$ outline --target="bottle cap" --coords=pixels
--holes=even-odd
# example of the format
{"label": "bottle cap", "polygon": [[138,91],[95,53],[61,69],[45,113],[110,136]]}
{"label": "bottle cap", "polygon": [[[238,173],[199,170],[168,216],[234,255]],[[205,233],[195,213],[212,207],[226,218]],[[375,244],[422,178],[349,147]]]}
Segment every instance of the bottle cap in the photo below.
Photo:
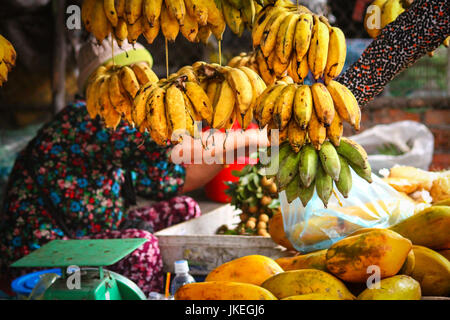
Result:
{"label": "bottle cap", "polygon": [[189,268],[188,263],[186,260],[177,260],[179,261],[175,261],[174,265],[175,273],[185,273],[189,272]]}

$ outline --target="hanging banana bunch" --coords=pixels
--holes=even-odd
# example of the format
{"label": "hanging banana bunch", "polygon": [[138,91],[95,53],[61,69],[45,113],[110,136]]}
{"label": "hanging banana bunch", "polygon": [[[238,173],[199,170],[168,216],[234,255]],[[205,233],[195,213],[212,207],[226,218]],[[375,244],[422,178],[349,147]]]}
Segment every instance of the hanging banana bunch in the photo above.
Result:
{"label": "hanging banana bunch", "polygon": [[8,79],[8,74],[12,69],[15,65],[16,61],[16,57],[17,55],[15,50],[11,43],[7,39],[0,35],[0,88]]}

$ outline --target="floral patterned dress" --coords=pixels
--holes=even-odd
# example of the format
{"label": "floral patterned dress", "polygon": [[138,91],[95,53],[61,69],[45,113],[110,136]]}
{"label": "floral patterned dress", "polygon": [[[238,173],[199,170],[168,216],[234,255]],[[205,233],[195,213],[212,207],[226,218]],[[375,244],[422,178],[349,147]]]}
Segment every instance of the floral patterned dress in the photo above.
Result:
{"label": "floral patterned dress", "polygon": [[[17,274],[12,270],[8,270],[9,264],[54,239],[142,237],[150,240],[112,269],[134,280],[146,292],[162,288],[162,264],[157,240],[151,233],[172,224],[198,216],[200,212],[198,205],[190,197],[177,197],[184,183],[185,168],[169,161],[169,147],[160,147],[151,140],[149,136],[122,123],[115,131],[106,129],[98,118],[93,120],[89,117],[83,101],[78,101],[63,110],[51,121],[39,130],[37,135],[19,155],[11,173],[0,218],[0,267],[3,273]],[[127,208],[132,204],[134,194],[159,201],[176,197],[145,210],[127,212]],[[144,229],[138,227],[147,221]]]}

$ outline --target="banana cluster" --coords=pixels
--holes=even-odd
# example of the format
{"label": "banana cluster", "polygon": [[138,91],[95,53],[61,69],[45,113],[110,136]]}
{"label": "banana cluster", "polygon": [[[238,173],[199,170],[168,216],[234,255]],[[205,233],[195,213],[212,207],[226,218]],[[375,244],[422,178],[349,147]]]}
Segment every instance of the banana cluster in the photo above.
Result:
{"label": "banana cluster", "polygon": [[228,26],[233,33],[241,36],[246,27],[251,30],[256,16],[261,10],[264,7],[275,2],[272,0],[222,0],[218,2],[222,5],[221,6],[224,18]]}
{"label": "banana cluster", "polygon": [[[384,27],[397,19],[397,17],[409,8],[413,2],[413,0],[375,0],[368,6],[365,17],[364,22],[364,26],[366,30],[370,37],[374,39],[378,37]],[[448,48],[450,44],[450,36],[444,40],[443,44]],[[429,52],[428,55],[432,57],[434,54],[434,52]]]}
{"label": "banana cluster", "polygon": [[367,154],[362,146],[347,138],[343,137],[339,146],[336,147],[328,141],[324,142],[320,150],[316,150],[312,144],[308,143],[302,146],[300,153],[293,150],[287,142],[281,144],[278,153],[271,158],[271,163],[267,166],[277,165],[277,173],[272,176],[275,180],[279,191],[285,190],[287,199],[289,203],[298,197],[305,207],[309,201],[310,201],[315,191],[326,207],[335,187],[346,199],[352,187],[352,177],[350,167],[358,175],[370,183],[372,182],[371,175],[371,168],[367,158]]}
{"label": "banana cluster", "polygon": [[335,80],[331,80],[328,85],[317,82],[312,85],[289,83],[278,81],[273,85],[267,88],[257,100],[257,107],[255,111],[255,118],[260,128],[268,126],[269,140],[272,129],[279,129],[279,144],[287,140],[294,151],[299,152],[303,145],[309,141],[319,151],[327,139],[339,147],[343,132],[343,121],[350,123],[356,130],[360,129],[361,112],[356,99],[349,89]]}
{"label": "banana cluster", "polygon": [[277,0],[275,4],[264,7],[257,16],[252,29],[253,45],[256,51],[256,58],[261,76],[267,84],[274,84],[278,78],[288,75],[297,83],[303,83],[310,70],[315,80],[323,78],[326,83],[337,77],[344,67],[346,56],[346,39],[341,29],[331,26],[325,17],[314,14],[306,7],[295,5],[286,0]]}
{"label": "banana cluster", "polygon": [[0,34],[0,87],[8,80],[8,74],[12,69],[15,65],[16,59],[16,52],[14,48],[10,42],[5,38]]}
{"label": "banana cluster", "polygon": [[101,117],[105,123],[106,127],[114,129],[117,127],[122,119],[126,121],[133,126],[139,125],[140,115],[134,107],[134,99],[140,90],[142,86],[152,83],[156,83],[159,79],[146,62],[141,62],[126,66],[119,66],[111,64],[100,67],[89,77],[86,88],[86,108],[91,118]]}

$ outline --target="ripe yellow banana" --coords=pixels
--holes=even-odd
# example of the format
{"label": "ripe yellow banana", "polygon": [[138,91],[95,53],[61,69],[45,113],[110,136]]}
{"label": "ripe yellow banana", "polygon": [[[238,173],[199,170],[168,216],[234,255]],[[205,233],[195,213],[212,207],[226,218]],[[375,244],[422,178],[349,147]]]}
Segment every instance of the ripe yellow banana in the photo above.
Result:
{"label": "ripe yellow banana", "polygon": [[329,40],[329,31],[327,25],[319,20],[318,16],[314,16],[314,23],[312,37],[310,46],[308,54],[308,61],[309,67],[313,75],[316,80],[320,78],[323,74],[326,66],[328,54]]}
{"label": "ripe yellow banana", "polygon": [[235,105],[236,100],[235,93],[233,89],[227,81],[224,81],[218,85],[217,92],[215,99],[214,109],[213,124],[213,129],[220,129],[224,127],[227,123],[232,115]]}
{"label": "ripe yellow banana", "polygon": [[293,120],[289,121],[288,128],[288,141],[292,148],[295,152],[299,152],[303,145],[305,144],[306,140],[307,131],[302,129],[298,126],[297,122],[292,119]]}
{"label": "ripe yellow banana", "polygon": [[305,56],[307,56],[311,41],[314,22],[313,15],[306,13],[301,14],[298,22],[296,26],[294,38],[296,52],[298,61],[302,61]]}
{"label": "ripe yellow banana", "polygon": [[224,67],[226,71],[226,78],[229,83],[231,88],[234,90],[236,97],[236,102],[241,114],[245,115],[253,100],[253,90],[252,85],[250,81],[244,72],[238,68]]}
{"label": "ripe yellow banana", "polygon": [[116,11],[119,18],[123,18],[126,19],[126,15],[125,11],[126,1],[128,0],[115,0],[114,2]]}
{"label": "ripe yellow banana", "polygon": [[213,26],[222,26],[225,22],[224,23],[224,18],[221,11],[217,6],[215,2],[215,0],[202,0],[201,5],[206,9],[207,13],[207,23]]}
{"label": "ripe yellow banana", "polygon": [[161,9],[163,4],[163,0],[144,0],[143,7],[144,13],[150,26],[151,27],[155,26],[155,22],[160,19]]}
{"label": "ripe yellow banana", "polygon": [[197,36],[198,32],[198,28],[199,28],[197,20],[192,16],[189,14],[185,14],[184,19],[184,24],[180,26],[180,30],[183,35],[188,41],[193,42],[194,42]]}
{"label": "ripe yellow banana", "polygon": [[92,83],[87,86],[86,93],[86,107],[89,114],[92,119],[95,119],[96,117],[99,113],[100,107],[98,103],[99,101],[99,97],[98,97],[100,90],[100,86],[106,79],[105,75],[100,75],[93,80]]}
{"label": "ripe yellow banana", "polygon": [[174,42],[179,32],[180,27],[178,21],[169,14],[168,8],[164,5],[162,7],[160,19],[161,19],[161,28],[163,35],[168,39],[166,40]]}
{"label": "ripe yellow banana", "polygon": [[91,25],[91,31],[94,36],[100,44],[111,32],[111,25],[107,17],[104,10],[103,1],[100,0],[95,2],[92,16]]}
{"label": "ripe yellow banana", "polygon": [[109,80],[109,93],[111,102],[114,107],[122,116],[128,120],[126,115],[131,113],[132,106],[131,105],[132,103],[128,95],[122,85],[119,79],[117,72],[114,72],[111,76]]}
{"label": "ripe yellow banana", "polygon": [[220,83],[216,81],[208,81],[210,82],[204,81],[205,84],[206,82],[206,91],[205,91],[211,104],[213,107],[213,113],[216,103],[216,97],[218,97],[218,93],[220,88]]}
{"label": "ripe yellow banana", "polygon": [[396,20],[399,15],[405,11],[405,10],[402,5],[401,0],[388,0],[384,5],[382,9],[381,16],[381,27],[383,28],[387,25]]}
{"label": "ripe yellow banana", "polygon": [[276,78],[275,76],[269,67],[267,62],[262,53],[259,49],[256,54],[256,63],[257,61],[258,69],[259,73],[266,84],[267,85],[271,85],[275,82]]}
{"label": "ripe yellow banana", "polygon": [[275,76],[280,77],[278,78],[283,77],[287,75],[287,70],[289,66],[289,60],[287,63],[283,63],[276,54],[274,49],[273,53],[274,53],[273,65],[273,69]]}
{"label": "ripe yellow banana", "polygon": [[330,141],[336,146],[339,146],[341,137],[342,137],[343,133],[343,124],[341,119],[338,113],[336,113],[331,124],[327,129],[327,136]]}
{"label": "ripe yellow banana", "polygon": [[143,4],[143,0],[127,0],[125,4],[125,13],[127,21],[129,24],[133,24],[142,16]]}
{"label": "ripe yellow banana", "polygon": [[[232,113],[231,117],[228,120],[223,128],[224,129],[226,130],[230,130],[233,126],[235,122],[238,117],[240,118],[240,115],[237,109],[235,107],[235,109]],[[245,117],[244,120],[245,122]]]}
{"label": "ripe yellow banana", "polygon": [[120,120],[120,114],[115,116],[117,113],[114,109],[111,103],[109,96],[109,87],[108,83],[110,76],[106,75],[103,79],[105,80],[101,82],[99,88],[98,99],[99,113],[105,122],[107,128],[115,128]]}
{"label": "ripe yellow banana", "polygon": [[322,145],[326,138],[326,129],[319,121],[316,115],[315,111],[313,112],[312,113],[311,118],[308,125],[308,135],[311,142],[316,150],[320,150]]}
{"label": "ripe yellow banana", "polygon": [[10,41],[7,40],[7,39],[0,35],[0,44],[3,48],[3,58],[2,58],[4,65],[5,63],[8,70],[10,72],[15,65],[16,63],[17,54],[13,46]]}
{"label": "ripe yellow banana", "polygon": [[148,82],[140,88],[133,101],[133,106],[131,115],[133,122],[137,128],[140,128],[143,124],[146,118],[146,107],[147,101],[149,96],[156,84],[151,82]]}
{"label": "ripe yellow banana", "polygon": [[361,113],[356,99],[351,91],[343,85],[333,79],[327,86],[329,92],[333,100],[335,108],[341,119],[349,123],[358,131],[360,126]]}
{"label": "ripe yellow banana", "polygon": [[276,48],[275,46],[276,53],[281,63],[286,64],[289,62],[294,45],[294,39],[296,27],[297,23],[299,19],[299,15],[297,14],[291,13],[281,24],[277,34],[276,41]]}
{"label": "ripe yellow banana", "polygon": [[84,0],[82,6],[81,11],[81,15],[82,21],[85,27],[88,32],[92,32],[92,22],[94,10],[97,0]]}
{"label": "ripe yellow banana", "polygon": [[239,124],[243,130],[247,129],[248,125],[249,126],[253,119],[253,112],[254,112],[253,108],[249,108],[247,112],[244,116],[241,115],[238,108],[235,108],[235,110],[229,120],[225,127],[231,123],[233,118],[237,119]]}
{"label": "ripe yellow banana", "polygon": [[293,112],[295,120],[301,129],[304,130],[307,128],[313,112],[313,101],[312,94],[310,86],[306,85],[302,85],[297,88],[294,99],[293,108]]}
{"label": "ripe yellow banana", "polygon": [[237,67],[244,72],[248,78],[252,86],[253,92],[253,99],[251,105],[252,110],[256,105],[257,98],[264,92],[267,87],[263,80],[262,79],[256,72],[249,68],[245,66],[243,66]]}
{"label": "ripe yellow banana", "polygon": [[120,48],[125,39],[127,39],[128,35],[128,28],[126,23],[124,19],[119,17],[117,25],[114,29],[114,35],[117,42]]}
{"label": "ripe yellow banana", "polygon": [[296,85],[289,84],[283,89],[278,98],[276,102],[275,111],[273,117],[275,123],[280,130],[285,129],[291,118],[292,114],[293,105],[295,94],[297,88]]}
{"label": "ripe yellow banana", "polygon": [[200,26],[199,29],[197,36],[198,40],[196,38],[196,42],[199,42],[199,41],[206,45],[208,44],[209,38],[210,37],[212,33],[210,28],[209,25],[204,25],[206,26]]}
{"label": "ripe yellow banana", "polygon": [[264,31],[269,22],[273,17],[277,16],[280,12],[287,11],[285,8],[276,6],[268,5],[261,11],[256,19],[252,28],[252,33],[253,47],[257,47],[260,44],[264,34]]}
{"label": "ripe yellow banana", "polygon": [[314,109],[315,109],[318,120],[326,127],[330,126],[335,115],[335,110],[333,100],[327,88],[324,84],[320,83],[315,83],[311,86],[311,90],[313,98]]}
{"label": "ripe yellow banana", "polygon": [[180,26],[184,25],[184,20],[186,12],[185,4],[183,0],[164,0],[170,15],[177,20]]}
{"label": "ripe yellow banana", "polygon": [[220,21],[218,25],[216,25],[208,24],[209,28],[210,28],[212,33],[218,41],[222,40],[223,39],[223,35],[225,31],[226,27],[226,23],[224,19],[220,20]]}
{"label": "ripe yellow banana", "polygon": [[207,9],[202,3],[203,0],[185,0],[186,11],[192,16],[195,17],[196,20],[200,26],[206,26],[208,21],[207,19],[208,15],[208,11]]}
{"label": "ripe yellow banana", "polygon": [[233,33],[237,34],[240,38],[243,32],[245,27],[244,22],[241,15],[241,11],[237,8],[233,7],[228,1],[229,0],[223,0],[222,3],[223,12],[224,18],[227,24]]}
{"label": "ripe yellow banana", "polygon": [[131,68],[127,66],[123,66],[119,72],[119,78],[123,86],[133,100],[140,88],[139,82],[137,79],[135,74]]}
{"label": "ripe yellow banana", "polygon": [[239,2],[243,3],[243,7],[240,10],[242,14],[243,20],[250,30],[254,22],[256,14],[256,9],[254,0],[242,0]]}
{"label": "ripe yellow banana", "polygon": [[127,35],[128,42],[131,44],[135,44],[140,35],[142,34],[144,29],[145,17],[142,16],[136,20],[134,24],[128,24],[127,27],[128,34]]}
{"label": "ripe yellow banana", "polygon": [[143,34],[145,38],[149,44],[152,44],[158,35],[159,34],[160,26],[160,18],[154,20],[153,25],[153,27],[145,18],[143,25]]}
{"label": "ripe yellow banana", "polygon": [[196,113],[200,115],[204,119],[206,120],[209,125],[212,123],[213,117],[213,109],[212,102],[207,95],[200,85],[195,82],[188,81],[184,83],[185,87],[185,92],[187,96],[192,104]]}
{"label": "ripe yellow banana", "polygon": [[157,85],[152,91],[148,99],[146,108],[147,112],[147,121],[151,124],[150,129],[150,135],[157,144],[162,145],[169,139],[168,125],[166,116],[165,99],[165,90]]}
{"label": "ripe yellow banana", "polygon": [[187,111],[194,121],[201,121],[203,120],[201,116],[196,112],[194,107],[190,99],[189,98],[183,90],[182,91]]}
{"label": "ripe yellow banana", "polygon": [[450,36],[448,37],[443,41],[443,45],[448,48],[450,45]]}
{"label": "ripe yellow banana", "polygon": [[167,118],[169,126],[169,131],[171,135],[170,140],[174,143],[181,142],[183,136],[186,132],[186,116],[184,98],[181,90],[177,86],[176,84],[172,84],[166,91],[166,95],[165,99],[166,107]]}
{"label": "ripe yellow banana", "polygon": [[114,28],[115,26],[116,28],[118,21],[118,17],[115,5],[115,0],[104,0],[104,7],[105,13],[108,19]]}
{"label": "ripe yellow banana", "polygon": [[330,30],[329,50],[328,52],[327,63],[325,68],[324,77],[325,83],[329,83],[329,81],[337,77],[341,72],[345,64],[347,49],[345,36],[341,29],[333,26]]}
{"label": "ripe yellow banana", "polygon": [[264,29],[262,38],[260,44],[261,49],[265,57],[268,57],[270,53],[274,50],[277,38],[277,34],[281,24],[287,16],[291,13],[285,11],[271,17]]}
{"label": "ripe yellow banana", "polygon": [[382,26],[381,25],[381,15],[383,6],[386,4],[387,0],[376,0],[371,3],[367,9],[364,21],[364,26],[366,30],[370,37],[375,38],[381,33]]}
{"label": "ripe yellow banana", "polygon": [[279,97],[281,93],[287,86],[286,84],[275,84],[275,85],[267,89],[266,90],[261,97],[261,99],[257,101],[257,107],[259,111],[257,115],[260,127],[263,128],[267,125],[273,120],[273,116],[276,109],[276,105]]}
{"label": "ripe yellow banana", "polygon": [[151,82],[155,83],[159,81],[158,77],[157,76],[149,66],[146,62],[139,62],[130,66],[134,72],[141,86],[142,85],[149,83],[147,82]]}
{"label": "ripe yellow banana", "polygon": [[298,73],[298,68],[300,64],[297,60],[295,50],[292,54],[292,58],[290,59],[287,71],[288,76],[296,83],[302,83],[302,81],[299,76]]}
{"label": "ripe yellow banana", "polygon": [[299,77],[301,83],[305,82],[304,81],[307,77],[309,73],[308,59],[306,55],[301,62],[297,64],[298,66],[297,73]]}

